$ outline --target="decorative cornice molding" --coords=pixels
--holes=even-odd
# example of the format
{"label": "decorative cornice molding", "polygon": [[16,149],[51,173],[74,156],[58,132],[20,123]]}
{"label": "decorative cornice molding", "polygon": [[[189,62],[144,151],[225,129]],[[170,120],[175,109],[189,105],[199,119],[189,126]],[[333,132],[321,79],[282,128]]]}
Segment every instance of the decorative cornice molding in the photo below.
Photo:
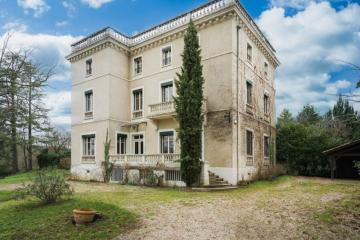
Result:
{"label": "decorative cornice molding", "polygon": [[130,56],[138,55],[147,50],[167,43],[184,36],[190,17],[196,19],[195,24],[198,30],[204,29],[219,23],[235,16],[236,22],[256,45],[266,58],[273,66],[277,67],[280,63],[276,57],[273,48],[263,35],[247,13],[237,0],[221,0],[208,4],[195,10],[187,15],[183,15],[159,26],[131,38],[125,36],[110,28],[103,29],[98,32],[93,34],[81,41],[72,45],[75,49],[67,58],[71,63],[87,57],[94,53],[99,51],[105,48],[110,47],[123,53]]}

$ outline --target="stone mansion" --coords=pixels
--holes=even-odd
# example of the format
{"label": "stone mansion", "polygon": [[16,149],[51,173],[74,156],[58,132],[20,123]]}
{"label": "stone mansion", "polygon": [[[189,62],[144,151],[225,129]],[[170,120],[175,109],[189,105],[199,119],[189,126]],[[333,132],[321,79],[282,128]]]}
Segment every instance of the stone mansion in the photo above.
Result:
{"label": "stone mansion", "polygon": [[204,98],[203,110],[205,118],[203,135],[202,172],[202,184],[209,185],[209,176],[216,176],[231,184],[236,184],[240,181],[249,179],[260,169],[265,169],[275,162],[275,92],[274,73],[279,63],[274,49],[238,0],[214,0],[193,10],[131,37],[125,35],[111,28],[105,28],[73,44],[72,51],[66,58],[71,62],[72,74],[72,117],[71,170],[73,175],[84,180],[101,180],[104,157],[104,145],[107,129],[111,138],[110,157],[115,166],[112,181],[122,181],[124,177],[124,168],[131,166],[131,181],[136,181],[140,174],[138,168],[164,166],[156,174],[162,174],[166,185],[183,185],[179,172],[179,146],[173,97],[176,93],[174,82],[182,64],[181,56],[184,46],[183,37],[190,19],[196,24],[200,41],[204,80]]}

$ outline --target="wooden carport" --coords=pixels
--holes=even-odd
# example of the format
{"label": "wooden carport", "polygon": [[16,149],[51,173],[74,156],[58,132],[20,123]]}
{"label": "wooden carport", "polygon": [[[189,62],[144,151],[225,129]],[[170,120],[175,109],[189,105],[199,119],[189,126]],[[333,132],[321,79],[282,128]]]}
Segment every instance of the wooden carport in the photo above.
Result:
{"label": "wooden carport", "polygon": [[360,179],[360,177],[354,165],[354,161],[360,161],[360,139],[341,145],[325,151],[323,152],[328,158],[330,163],[331,171],[331,178],[343,178]]}

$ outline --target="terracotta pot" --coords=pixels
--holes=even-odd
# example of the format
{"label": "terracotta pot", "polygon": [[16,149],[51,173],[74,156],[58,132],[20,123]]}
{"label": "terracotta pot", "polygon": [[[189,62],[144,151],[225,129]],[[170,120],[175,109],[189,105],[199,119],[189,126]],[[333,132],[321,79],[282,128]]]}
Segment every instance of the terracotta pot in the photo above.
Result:
{"label": "terracotta pot", "polygon": [[97,212],[91,209],[74,209],[73,212],[74,219],[77,225],[78,224],[86,224],[92,222]]}

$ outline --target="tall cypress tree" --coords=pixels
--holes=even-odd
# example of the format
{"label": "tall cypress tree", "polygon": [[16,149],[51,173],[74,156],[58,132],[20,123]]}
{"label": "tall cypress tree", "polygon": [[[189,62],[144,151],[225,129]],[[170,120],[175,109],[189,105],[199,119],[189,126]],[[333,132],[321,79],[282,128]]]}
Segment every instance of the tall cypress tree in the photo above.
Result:
{"label": "tall cypress tree", "polygon": [[178,96],[175,99],[177,119],[179,123],[178,136],[180,140],[181,152],[181,166],[180,170],[183,181],[189,186],[191,186],[199,180],[201,169],[201,165],[200,161],[202,152],[202,139],[203,115],[201,110],[203,101],[203,88],[204,80],[202,72],[201,57],[201,52],[196,28],[193,22],[191,20],[184,38],[184,50],[182,56],[183,64],[181,70],[181,74],[177,74],[178,78],[175,83]]}

